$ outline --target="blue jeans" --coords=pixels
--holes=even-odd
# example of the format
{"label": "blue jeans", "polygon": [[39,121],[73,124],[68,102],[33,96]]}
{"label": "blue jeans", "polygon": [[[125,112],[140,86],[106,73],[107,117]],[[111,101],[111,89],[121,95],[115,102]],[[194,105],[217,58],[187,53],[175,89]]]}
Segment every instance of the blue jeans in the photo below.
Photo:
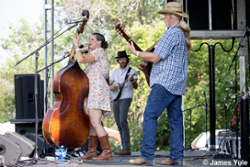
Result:
{"label": "blue jeans", "polygon": [[167,108],[168,123],[171,129],[170,142],[171,149],[169,157],[172,161],[181,162],[183,161],[184,153],[183,154],[184,149],[183,142],[184,138],[183,133],[183,113],[181,109],[182,97],[178,95],[174,95],[168,92],[163,86],[158,84],[154,84],[148,99],[147,105],[144,114],[143,129],[144,137],[143,135],[141,154],[141,158],[150,161],[154,161],[155,147],[157,127],[157,120],[161,115],[163,111]]}
{"label": "blue jeans", "polygon": [[122,144],[122,148],[125,149],[130,149],[130,136],[128,124],[127,119],[127,117],[130,105],[131,105],[132,98],[128,98],[124,99],[120,99],[116,101],[113,102],[113,111],[116,123],[118,127],[118,131],[119,129]]}

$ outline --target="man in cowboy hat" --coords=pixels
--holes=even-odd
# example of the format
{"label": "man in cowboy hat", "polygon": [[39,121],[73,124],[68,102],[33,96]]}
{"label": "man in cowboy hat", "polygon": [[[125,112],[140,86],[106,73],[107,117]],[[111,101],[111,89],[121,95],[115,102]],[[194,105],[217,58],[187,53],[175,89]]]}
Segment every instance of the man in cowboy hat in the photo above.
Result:
{"label": "man in cowboy hat", "polygon": [[131,155],[130,148],[130,138],[129,129],[127,121],[127,116],[131,103],[133,96],[133,89],[137,89],[138,86],[137,81],[137,75],[133,76],[133,75],[136,71],[128,65],[129,61],[129,55],[127,55],[126,51],[119,51],[118,53],[118,57],[115,57],[120,65],[120,67],[114,70],[111,75],[109,80],[110,88],[113,92],[114,94],[116,89],[114,83],[122,84],[128,78],[128,82],[126,82],[122,89],[120,93],[120,97],[119,94],[115,97],[113,104],[113,109],[115,120],[119,130],[122,143],[122,149],[118,152],[114,153],[120,155]]}
{"label": "man in cowboy hat", "polygon": [[142,141],[141,157],[128,161],[134,164],[142,164],[146,163],[149,165],[154,165],[154,159],[157,125],[157,120],[165,109],[167,109],[168,119],[168,123],[171,129],[170,142],[171,148],[169,158],[160,162],[163,165],[183,165],[184,150],[183,141],[184,140],[183,133],[183,113],[181,109],[182,99],[182,95],[184,95],[187,81],[188,63],[188,49],[192,47],[186,38],[189,34],[190,30],[189,26],[182,20],[182,17],[188,17],[188,15],[182,11],[182,4],[175,2],[169,2],[165,9],[158,11],[159,14],[163,14],[165,23],[168,28],[158,42],[156,47],[153,53],[149,52],[140,52],[136,50],[132,43],[128,44],[128,48],[131,52],[131,53],[144,60],[153,63],[152,69],[150,75],[150,86],[152,89],[148,99],[146,108],[144,113],[143,130],[144,135]]}

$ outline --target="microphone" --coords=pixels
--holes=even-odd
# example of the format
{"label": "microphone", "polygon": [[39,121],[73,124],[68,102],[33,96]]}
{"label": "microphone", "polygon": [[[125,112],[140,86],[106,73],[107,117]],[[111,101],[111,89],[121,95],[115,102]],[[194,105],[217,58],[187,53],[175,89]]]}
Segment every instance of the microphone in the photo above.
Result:
{"label": "microphone", "polygon": [[89,20],[85,17],[82,18],[84,19],[77,20],[67,23],[68,24],[73,24],[83,22],[87,22]]}
{"label": "microphone", "polygon": [[80,51],[83,53],[88,53],[88,50],[83,50],[85,51]]}
{"label": "microphone", "polygon": [[79,45],[80,50],[81,49],[84,48],[84,45]]}
{"label": "microphone", "polygon": [[[88,53],[88,50],[82,50],[84,51],[80,51],[83,53]],[[84,48],[84,45],[79,45],[80,50],[81,49]]]}

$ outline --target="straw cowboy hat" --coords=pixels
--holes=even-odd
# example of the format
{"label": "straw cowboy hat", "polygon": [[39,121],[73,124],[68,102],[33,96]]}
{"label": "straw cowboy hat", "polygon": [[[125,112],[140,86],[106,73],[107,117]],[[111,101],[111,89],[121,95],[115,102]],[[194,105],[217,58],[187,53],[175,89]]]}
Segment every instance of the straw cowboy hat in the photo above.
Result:
{"label": "straw cowboy hat", "polygon": [[171,2],[167,3],[167,4],[166,8],[158,11],[158,14],[165,14],[169,13],[182,17],[188,18],[189,16],[185,13],[182,11],[182,5],[180,3],[174,2]]}

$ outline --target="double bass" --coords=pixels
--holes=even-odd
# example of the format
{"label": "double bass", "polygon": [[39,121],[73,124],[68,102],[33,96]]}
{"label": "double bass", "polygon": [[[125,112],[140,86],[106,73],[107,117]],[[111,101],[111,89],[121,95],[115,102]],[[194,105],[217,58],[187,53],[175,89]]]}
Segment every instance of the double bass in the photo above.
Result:
{"label": "double bass", "polygon": [[[54,146],[59,146],[64,145],[65,148],[72,149],[83,146],[87,140],[89,135],[90,122],[89,117],[86,113],[84,109],[84,100],[88,97],[89,87],[89,83],[88,79],[86,75],[79,66],[78,61],[74,60],[75,50],[75,46],[73,45],[69,59],[68,65],[59,71],[55,76],[53,82],[53,86],[52,90],[54,94],[55,98],[54,104],[52,108],[48,109],[46,113],[44,118],[42,127],[43,131],[43,135],[46,141],[50,144]],[[77,30],[76,36],[83,32],[85,25],[89,17],[89,12],[83,9],[82,16],[87,18],[86,22],[83,22]]]}

